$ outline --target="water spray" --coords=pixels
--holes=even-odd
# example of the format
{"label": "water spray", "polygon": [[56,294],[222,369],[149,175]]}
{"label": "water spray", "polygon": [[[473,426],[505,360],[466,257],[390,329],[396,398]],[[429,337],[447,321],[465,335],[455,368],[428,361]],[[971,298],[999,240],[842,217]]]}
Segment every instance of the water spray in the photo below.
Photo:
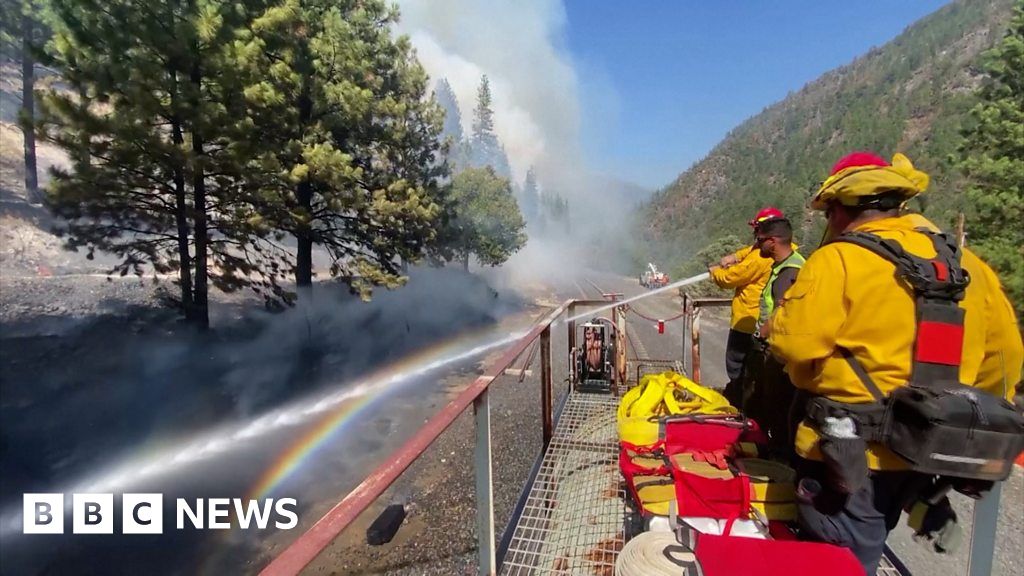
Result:
{"label": "water spray", "polygon": [[[204,461],[225,453],[244,443],[282,429],[298,426],[348,401],[380,392],[401,383],[456,363],[468,360],[522,338],[526,333],[521,331],[425,363],[418,367],[391,374],[385,373],[324,396],[299,401],[286,408],[270,412],[248,423],[222,427],[203,433],[183,446],[164,448],[151,455],[130,457],[95,474],[75,482],[65,493],[102,493],[125,489],[148,479],[153,479],[185,466]],[[613,302],[566,319],[561,322],[574,321],[619,306],[708,279],[710,273],[703,273],[621,301]],[[21,525],[21,511],[6,511],[0,522],[0,534],[16,533]]]}
{"label": "water spray", "polygon": [[706,272],[676,282],[657,289],[653,290],[619,301],[595,308],[568,318],[564,322],[574,321],[587,317],[591,317],[595,314],[642,299],[671,290],[702,281],[710,278],[710,273]]}
{"label": "water spray", "polygon": [[[104,493],[127,489],[145,480],[151,480],[186,466],[210,459],[272,432],[297,426],[333,409],[347,401],[378,394],[388,388],[462,361],[468,360],[523,337],[525,332],[511,334],[425,363],[420,366],[395,373],[384,373],[323,396],[299,401],[288,407],[270,412],[248,423],[221,427],[203,433],[182,446],[164,448],[153,454],[133,456],[76,482],[69,488],[61,491],[65,493]],[[6,510],[0,520],[0,535],[21,532],[21,510]]]}

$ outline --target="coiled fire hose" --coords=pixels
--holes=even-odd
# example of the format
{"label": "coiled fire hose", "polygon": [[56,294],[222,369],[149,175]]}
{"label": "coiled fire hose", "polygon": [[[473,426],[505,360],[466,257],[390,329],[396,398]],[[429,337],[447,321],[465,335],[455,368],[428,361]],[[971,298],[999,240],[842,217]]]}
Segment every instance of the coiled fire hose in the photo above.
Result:
{"label": "coiled fire hose", "polygon": [[631,539],[623,548],[616,559],[615,576],[702,576],[702,571],[693,551],[679,544],[673,532],[644,532]]}

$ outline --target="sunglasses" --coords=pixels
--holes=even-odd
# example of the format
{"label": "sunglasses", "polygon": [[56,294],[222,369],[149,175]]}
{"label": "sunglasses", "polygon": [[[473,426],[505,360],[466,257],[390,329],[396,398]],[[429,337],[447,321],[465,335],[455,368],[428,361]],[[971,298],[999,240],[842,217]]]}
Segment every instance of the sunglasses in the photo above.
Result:
{"label": "sunglasses", "polygon": [[765,242],[769,240],[773,240],[774,238],[775,237],[767,236],[755,236],[755,245],[759,246]]}

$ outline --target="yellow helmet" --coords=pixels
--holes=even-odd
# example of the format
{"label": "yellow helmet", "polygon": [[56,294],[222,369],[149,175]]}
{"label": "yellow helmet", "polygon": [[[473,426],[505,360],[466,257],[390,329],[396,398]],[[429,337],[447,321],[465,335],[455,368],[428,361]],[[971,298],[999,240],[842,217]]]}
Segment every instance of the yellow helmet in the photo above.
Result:
{"label": "yellow helmet", "polygon": [[929,182],[928,174],[914,168],[908,157],[899,153],[895,154],[891,164],[875,154],[863,152],[855,152],[842,158],[833,166],[830,176],[824,181],[811,201],[811,208],[823,211],[829,202],[837,201],[846,206],[854,206],[861,203],[866,199],[885,193],[894,192],[900,195],[904,201],[925,191]]}

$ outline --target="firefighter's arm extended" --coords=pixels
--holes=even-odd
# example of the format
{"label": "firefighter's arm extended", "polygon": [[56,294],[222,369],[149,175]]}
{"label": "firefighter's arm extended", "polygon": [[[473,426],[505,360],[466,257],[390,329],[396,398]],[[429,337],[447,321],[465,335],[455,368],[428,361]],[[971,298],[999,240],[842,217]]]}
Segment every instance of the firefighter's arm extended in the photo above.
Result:
{"label": "firefighter's arm extended", "polygon": [[987,315],[984,354],[975,385],[994,395],[1003,397],[1013,402],[1015,385],[1021,382],[1022,366],[1024,362],[1024,346],[1013,309],[1000,285],[998,277],[988,266],[983,264],[982,268],[988,290],[985,301]]}
{"label": "firefighter's arm extended", "polygon": [[733,253],[728,254],[720,259],[718,266],[723,267],[733,266],[743,259],[753,248],[752,246],[746,246]]}
{"label": "firefighter's arm extended", "polygon": [[775,311],[772,318],[772,328],[768,339],[773,354],[786,365],[786,369],[796,386],[811,381],[815,362],[830,357],[835,350],[837,334],[847,318],[844,299],[845,270],[836,248],[823,247],[809,258],[797,276],[796,281],[786,293],[784,304]]}
{"label": "firefighter's arm extended", "polygon": [[760,254],[748,247],[736,252],[737,257],[742,253],[742,258],[734,265],[727,267],[711,267],[709,271],[713,282],[721,288],[734,289],[751,283],[757,280],[760,275],[764,273],[764,265],[758,261],[764,259]]}

